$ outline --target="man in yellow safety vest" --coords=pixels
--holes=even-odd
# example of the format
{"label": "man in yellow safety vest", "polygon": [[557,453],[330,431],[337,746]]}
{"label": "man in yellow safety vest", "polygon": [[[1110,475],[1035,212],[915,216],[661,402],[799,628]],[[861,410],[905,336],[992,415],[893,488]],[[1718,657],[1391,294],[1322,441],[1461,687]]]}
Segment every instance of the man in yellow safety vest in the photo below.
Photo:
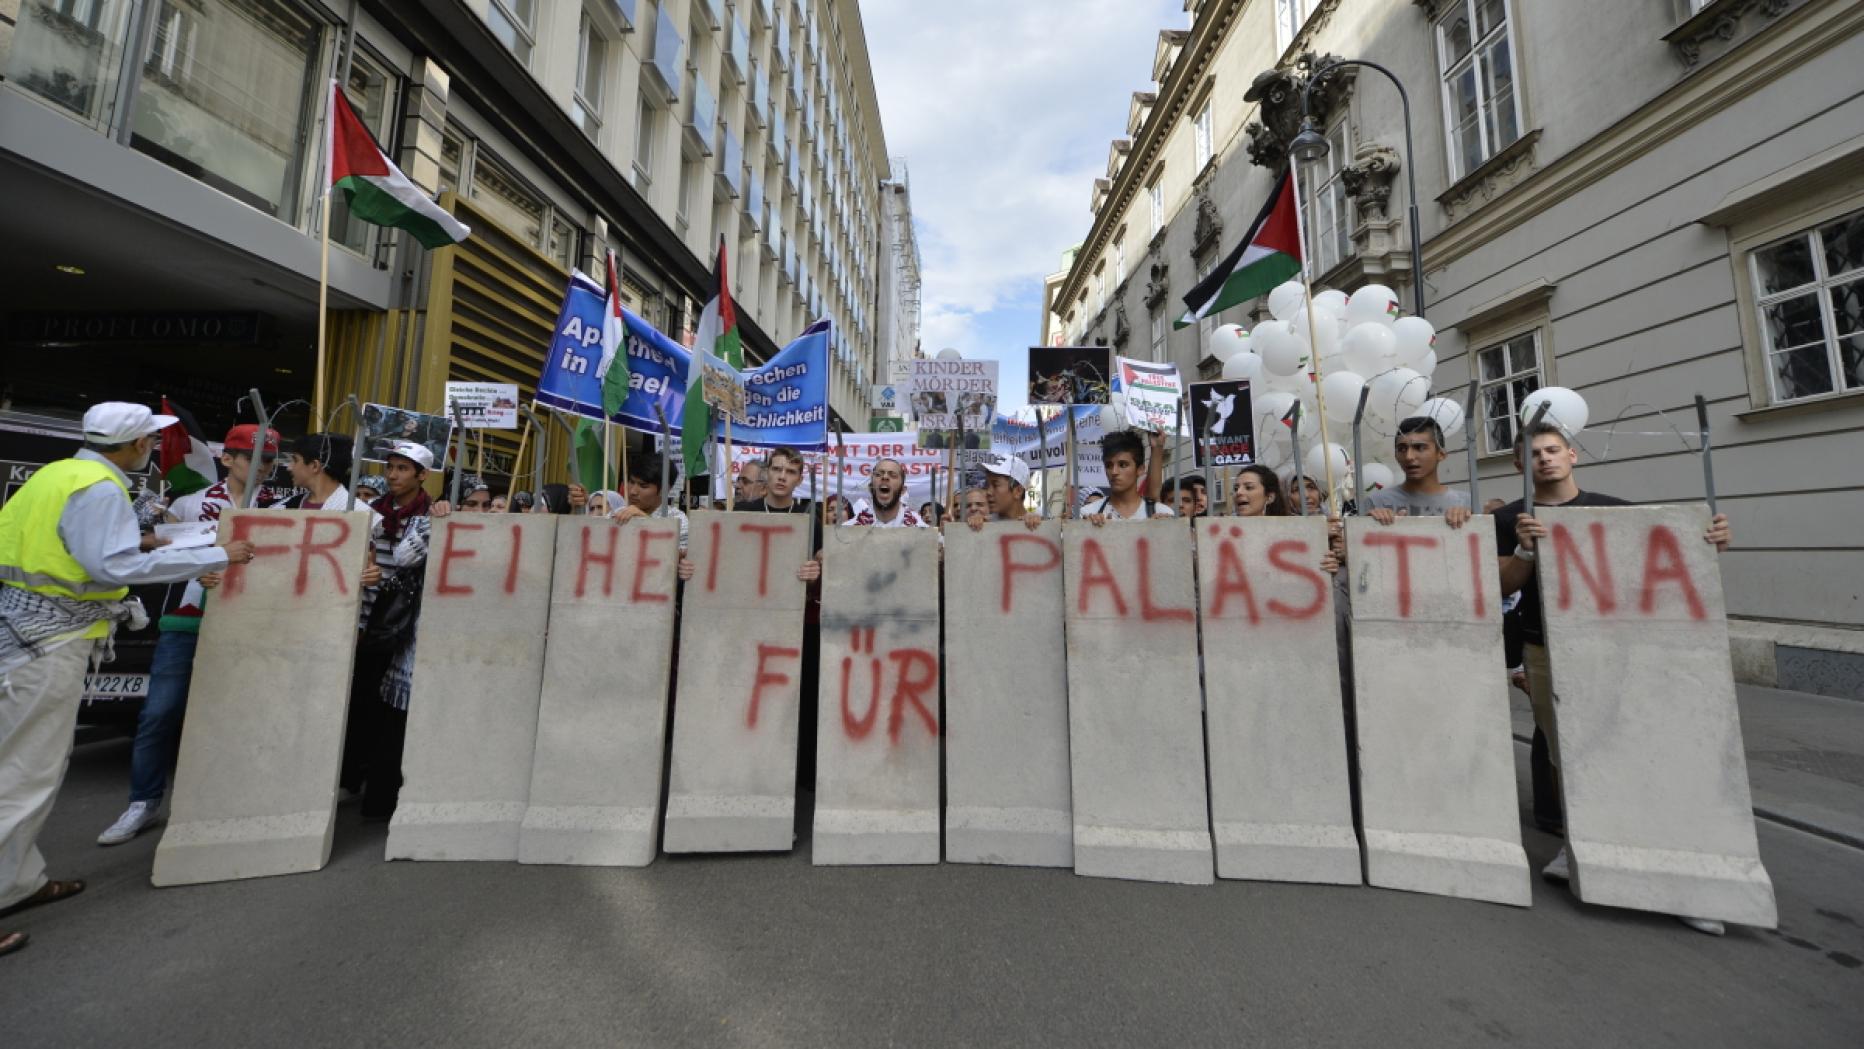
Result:
{"label": "man in yellow safety vest", "polygon": [[[74,895],[85,887],[82,881],[48,881],[35,840],[53,805],[69,759],[86,673],[95,654],[107,660],[115,624],[127,621],[134,629],[147,621],[139,602],[128,595],[131,584],[178,582],[253,559],[253,545],[245,541],[185,549],[161,549],[143,539],[132,505],[127,473],[146,468],[161,429],[177,421],[137,404],[107,401],[89,408],[83,419],[84,445],[73,457],[44,465],[0,509],[0,917]],[[25,946],[26,934],[0,931],[0,955]]]}

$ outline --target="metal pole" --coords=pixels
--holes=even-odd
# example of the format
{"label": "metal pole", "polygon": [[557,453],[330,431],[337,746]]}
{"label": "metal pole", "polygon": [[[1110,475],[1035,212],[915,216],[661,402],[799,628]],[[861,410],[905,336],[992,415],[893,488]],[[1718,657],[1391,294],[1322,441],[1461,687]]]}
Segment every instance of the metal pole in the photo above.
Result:
{"label": "metal pole", "polygon": [[1698,421],[1706,500],[1712,516],[1718,512],[1716,491],[1712,460],[1711,430],[1708,418],[1706,401],[1703,395],[1697,393],[1694,400]]}
{"label": "metal pole", "polygon": [[1543,402],[1537,409],[1531,420],[1523,431],[1520,454],[1523,479],[1522,513],[1532,516],[1534,504],[1533,462],[1531,445],[1533,433],[1541,423],[1547,412],[1549,406]]}
{"label": "metal pole", "polygon": [[837,503],[836,512],[840,513],[840,505],[844,498],[845,484],[845,444],[843,438],[844,427],[841,421],[837,419],[836,428],[837,474],[836,495]]}
{"label": "metal pole", "polygon": [[1361,424],[1369,396],[1369,384],[1362,386],[1353,418],[1352,432],[1355,516],[1363,516],[1366,511],[1362,504],[1366,497],[1363,479],[1363,469]]}
{"label": "metal pole", "polygon": [[253,453],[249,456],[249,462],[246,489],[243,496],[243,509],[250,509],[254,507],[259,486],[259,476],[260,466],[270,427],[271,417],[264,404],[260,391],[255,387],[248,391],[258,420],[258,430]]}
{"label": "metal pole", "polygon": [[[1181,477],[1179,455],[1182,442],[1180,438],[1185,408],[1185,395],[1181,382],[1181,394],[1175,407],[1170,455],[1170,468],[1172,480],[1174,502],[1179,501]],[[1176,510],[1175,506],[1171,509]]]}
{"label": "metal pole", "polygon": [[1073,405],[1064,405],[1067,422],[1067,440],[1066,444],[1067,468],[1067,481],[1064,497],[1064,518],[1074,519],[1077,500],[1075,492],[1078,484],[1075,416]]}
{"label": "metal pole", "polygon": [[455,462],[449,492],[449,500],[456,509],[459,504],[459,499],[466,462],[467,432],[463,422],[463,415],[458,400],[454,399],[451,403],[451,412],[458,435],[457,440]]}
{"label": "metal pole", "polygon": [[1479,380],[1472,379],[1469,384],[1465,407],[1464,425],[1469,489],[1470,509],[1471,513],[1482,513],[1482,505],[1479,495],[1479,482],[1477,464],[1477,449],[1476,412],[1479,387]]}
{"label": "metal pole", "polygon": [[1302,404],[1297,400],[1292,407],[1291,440],[1293,449],[1295,501],[1298,508],[1296,512],[1300,516],[1307,516],[1304,486],[1304,468],[1302,451],[1300,442],[1301,422],[1303,417]]}
{"label": "metal pole", "polygon": [[668,499],[669,467],[668,449],[670,445],[670,426],[661,403],[657,400],[653,406],[661,426],[662,440],[659,447],[660,469],[660,489],[663,502]]}

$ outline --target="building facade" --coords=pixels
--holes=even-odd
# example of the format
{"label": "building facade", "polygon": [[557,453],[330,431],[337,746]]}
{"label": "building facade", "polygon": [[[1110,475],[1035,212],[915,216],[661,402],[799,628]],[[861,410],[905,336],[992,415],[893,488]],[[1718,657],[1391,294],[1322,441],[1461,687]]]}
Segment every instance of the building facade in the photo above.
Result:
{"label": "building facade", "polygon": [[[819,317],[835,321],[831,409],[846,420],[865,419],[869,385],[887,347],[879,317],[888,157],[856,0],[0,0],[0,177],[13,200],[35,202],[0,216],[4,274],[7,398],[17,406],[66,411],[105,394],[146,400],[165,393],[190,403],[208,427],[233,420],[237,395],[258,387],[273,405],[308,398],[314,368],[325,84],[337,77],[363,120],[409,177],[474,229],[464,245],[425,253],[403,234],[353,222],[338,203],[331,216],[329,386],[341,394],[437,412],[447,379],[510,381],[531,396],[571,266],[598,274],[608,248],[619,253],[627,305],[675,339],[689,338],[712,285],[713,261],[722,240],[748,354],[762,360]],[[516,452],[516,434],[492,437],[494,467]],[[199,334],[210,323],[238,327],[240,338]],[[287,429],[309,426],[308,409],[292,406]]]}
{"label": "building facade", "polygon": [[892,384],[892,363],[911,360],[920,353],[922,262],[913,222],[908,171],[904,158],[895,157],[891,164],[892,176],[882,187],[882,238],[885,248],[882,259],[881,299],[879,317],[883,349],[876,360],[879,371],[873,378],[876,385]]}
{"label": "building facade", "polygon": [[[1210,375],[1220,366],[1206,351],[1211,327],[1266,316],[1260,302],[1174,333],[1182,297],[1241,236],[1287,163],[1287,145],[1301,127],[1303,90],[1329,57],[1377,61],[1408,90],[1415,153],[1407,157],[1404,112],[1394,85],[1374,69],[1346,67],[1321,76],[1311,94],[1329,155],[1299,169],[1309,272],[1317,283],[1349,291],[1369,281],[1393,285],[1407,309],[1421,270],[1429,318],[1439,330],[1437,392],[1457,397],[1476,382],[1480,416],[1468,427],[1487,494],[1513,490],[1512,422],[1519,399],[1542,384],[1574,388],[1588,400],[1591,420],[1582,442],[1581,486],[1648,502],[1701,498],[1704,474],[1694,448],[1696,394],[1708,401],[1720,507],[1731,517],[1738,543],[1722,562],[1743,676],[1801,687],[1864,675],[1864,544],[1845,522],[1864,506],[1864,474],[1855,453],[1864,424],[1864,77],[1864,4],[1832,0],[1190,0],[1191,28],[1160,33],[1152,82],[1133,95],[1125,136],[1111,144],[1107,173],[1090,187],[1093,223],[1051,306],[1069,342],[1107,342],[1130,356],[1176,361],[1186,373]],[[1411,253],[1406,177],[1416,179],[1423,263]],[[1457,454],[1445,474],[1466,477]]]}

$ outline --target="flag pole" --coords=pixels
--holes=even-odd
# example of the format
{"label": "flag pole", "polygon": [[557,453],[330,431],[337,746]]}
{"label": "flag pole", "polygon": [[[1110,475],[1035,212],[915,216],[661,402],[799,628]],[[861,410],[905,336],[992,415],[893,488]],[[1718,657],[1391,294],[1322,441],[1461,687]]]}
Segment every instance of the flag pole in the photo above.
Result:
{"label": "flag pole", "polygon": [[[1314,386],[1319,420],[1319,445],[1323,452],[1323,468],[1326,485],[1325,502],[1328,518],[1339,516],[1339,512],[1331,454],[1328,448],[1327,416],[1319,348],[1316,344],[1315,319],[1312,290],[1305,263],[1306,259],[1302,257],[1300,274],[1304,295],[1304,304],[1308,323],[1309,361],[1309,377]],[[1307,249],[1306,235],[1296,161],[1291,152],[1289,159],[1290,189],[1294,196],[1298,240],[1304,256]],[[1305,492],[1300,493],[1301,505],[1305,507]]]}
{"label": "flag pole", "polygon": [[506,489],[508,501],[515,492],[519,477],[523,458],[529,439],[532,426],[532,421],[527,412],[527,417],[524,426],[521,431],[521,437],[516,456],[513,460]]}
{"label": "flag pole", "polygon": [[325,421],[325,378],[327,354],[327,326],[330,214],[331,206],[330,179],[334,146],[335,100],[339,86],[334,77],[330,82],[326,106],[325,134],[326,138],[325,158],[320,189],[320,258],[316,344],[316,365],[312,411],[315,430],[322,431]]}

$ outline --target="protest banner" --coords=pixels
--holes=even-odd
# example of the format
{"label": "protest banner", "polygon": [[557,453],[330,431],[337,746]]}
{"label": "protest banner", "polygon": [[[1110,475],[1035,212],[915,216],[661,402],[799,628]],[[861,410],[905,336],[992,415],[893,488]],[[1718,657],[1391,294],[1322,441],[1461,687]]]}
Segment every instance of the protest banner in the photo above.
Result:
{"label": "protest banner", "polygon": [[690,514],[689,552],[696,574],[684,589],[664,844],[669,852],[778,851],[791,848],[795,822],[795,785],[805,588],[796,571],[811,555],[811,522],[807,516],[695,511]]}
{"label": "protest banner", "polygon": [[405,782],[389,828],[385,858],[425,860],[517,860],[520,829],[528,800],[551,599],[551,579],[557,531],[553,518],[526,515],[456,514],[434,522],[425,577],[402,767]]}
{"label": "protest banner", "polygon": [[1107,482],[1099,450],[1103,429],[1100,409],[1096,406],[1077,406],[1064,411],[1058,410],[1047,411],[1044,426],[1045,435],[1039,435],[1034,420],[1036,409],[1027,408],[1008,416],[999,416],[992,424],[991,450],[1020,456],[1033,470],[1067,467],[1068,417],[1073,414],[1077,446],[1077,481],[1084,486],[1105,486]]}
{"label": "protest banner", "polygon": [[1197,884],[1214,881],[1209,828],[1191,534],[1181,521],[1158,519],[1098,527],[1072,522],[1063,528],[1067,667],[1075,872],[1086,875]]}
{"label": "protest banner", "polygon": [[450,381],[445,384],[444,404],[450,417],[457,406],[461,425],[470,429],[516,429],[518,424],[518,388],[516,384],[504,383]]}
{"label": "protest banner", "polygon": [[1255,461],[1255,442],[1250,383],[1245,380],[1220,380],[1190,384],[1188,394],[1195,463],[1200,468],[1249,465]]}
{"label": "protest banner", "polygon": [[916,359],[911,362],[911,377],[907,388],[909,404],[918,429],[920,447],[942,449],[957,446],[960,426],[964,431],[963,446],[968,449],[988,449],[991,436],[990,428],[995,417],[999,363],[993,360],[958,360]]}
{"label": "protest banner", "polygon": [[1327,522],[1321,517],[1201,517],[1196,525],[1213,829],[1219,877],[1360,885],[1361,857],[1353,819],[1332,582],[1318,567],[1327,548]]}
{"label": "protest banner", "polygon": [[1111,348],[1100,347],[1030,347],[1028,359],[1028,403],[1044,405],[1089,404],[1104,405],[1110,403],[1113,377]]}
{"label": "protest banner", "polygon": [[[518,858],[521,863],[644,866],[653,861],[658,845],[676,589],[679,531],[676,519],[640,519],[621,525],[585,516],[556,518],[557,554],[550,594],[551,605],[528,800],[520,832]],[[616,688],[616,667],[627,667],[627,688]]]}
{"label": "protest banner", "polygon": [[1700,538],[1709,525],[1710,509],[1696,505],[1594,509],[1539,507],[1534,514],[1550,531],[1536,546],[1545,639],[1557,692],[1553,743],[1560,770],[1573,889],[1581,901],[1772,928],[1778,923],[1772,884],[1759,855],[1716,551]]}
{"label": "protest banner", "polygon": [[1061,522],[1050,519],[1032,531],[1019,521],[988,523],[975,532],[965,526],[945,533],[945,651],[964,655],[945,661],[946,861],[1068,867],[1074,863],[1069,743],[1069,701],[1065,657]]}
{"label": "protest banner", "polygon": [[1148,362],[1119,357],[1117,361],[1117,391],[1123,395],[1125,420],[1129,427],[1155,433],[1175,433],[1179,426],[1179,413],[1184,392],[1184,386],[1176,365]]}
{"label": "protest banner", "polygon": [[[931,497],[932,478],[944,468],[944,453],[915,447],[909,435],[886,433],[843,434],[840,449],[804,450],[805,474],[794,492],[799,499],[819,499],[817,479],[828,496],[840,492],[858,507],[869,495],[868,486],[874,464],[883,457],[900,461],[906,473],[907,492],[903,502],[915,508]],[[762,460],[768,453],[768,449],[733,446],[730,468],[712,480],[713,498],[722,499],[731,491],[731,485],[746,463]]]}
{"label": "protest banner", "polygon": [[449,462],[449,446],[453,423],[449,416],[423,413],[381,404],[370,403],[363,406],[361,429],[363,451],[360,458],[380,463],[397,444],[412,443],[424,446],[433,453],[436,465]]}
{"label": "protest banner", "polygon": [[937,863],[940,859],[940,680],[939,535],[929,528],[835,528],[824,538],[818,721],[802,729],[818,733],[812,859],[815,865]]}
{"label": "protest banner", "polygon": [[1368,881],[1371,885],[1526,906],[1532,901],[1515,800],[1515,767],[1503,646],[1494,531],[1475,522],[1455,530],[1441,518],[1400,518],[1389,527],[1357,516],[1346,521],[1354,692],[1362,825]]}
{"label": "protest banner", "polygon": [[[231,509],[220,520],[220,537],[255,543],[252,562],[230,567],[204,608],[166,830],[156,849],[152,881],[160,887],[319,870],[330,858],[338,778],[362,590],[359,578],[369,555],[370,514]],[[290,638],[292,643],[263,643],[271,638]]]}
{"label": "protest banner", "polygon": [[703,352],[702,359],[701,392],[706,404],[715,409],[721,418],[726,418],[741,426],[746,422],[746,388],[742,376],[727,362],[709,352]]}
{"label": "protest banner", "polygon": [[[733,423],[733,442],[761,446],[823,447],[827,440],[828,347],[831,329],[825,322],[811,326],[762,366],[745,370],[746,420]],[[537,402],[593,419],[602,419],[601,382],[597,376],[606,293],[600,284],[582,273],[572,273],[538,383]],[[667,417],[671,434],[679,437],[692,352],[624,308],[623,323],[629,373],[628,396],[611,420],[631,428],[656,433],[662,430],[660,411]],[[715,436],[722,436],[722,418],[715,419]]]}

